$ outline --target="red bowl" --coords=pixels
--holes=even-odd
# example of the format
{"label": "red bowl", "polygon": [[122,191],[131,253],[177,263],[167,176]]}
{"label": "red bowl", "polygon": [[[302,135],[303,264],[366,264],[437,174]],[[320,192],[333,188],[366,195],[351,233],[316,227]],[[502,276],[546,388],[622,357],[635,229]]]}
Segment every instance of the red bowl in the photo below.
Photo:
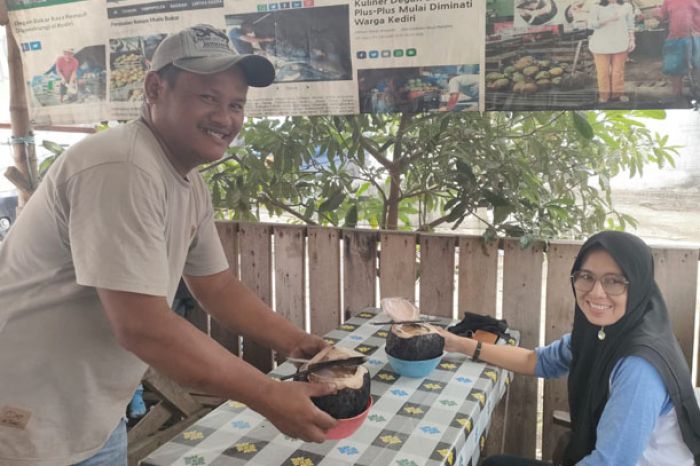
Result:
{"label": "red bowl", "polygon": [[350,436],[359,428],[367,417],[373,403],[371,394],[366,409],[355,417],[342,419],[337,419],[337,424],[326,432],[326,440],[339,440]]}

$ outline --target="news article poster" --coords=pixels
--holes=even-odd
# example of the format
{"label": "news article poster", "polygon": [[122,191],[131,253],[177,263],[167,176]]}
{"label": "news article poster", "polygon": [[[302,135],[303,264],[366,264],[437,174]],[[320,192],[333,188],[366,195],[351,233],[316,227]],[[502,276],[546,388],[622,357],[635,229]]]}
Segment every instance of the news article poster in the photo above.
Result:
{"label": "news article poster", "polygon": [[674,2],[689,11],[669,10],[662,0],[402,0],[189,0],[167,1],[121,0],[7,0],[12,30],[20,45],[31,113],[34,124],[65,124],[136,118],[143,100],[142,83],[157,45],[167,35],[202,22],[218,27],[238,52],[265,55],[276,67],[276,81],[265,89],[250,89],[246,111],[249,116],[308,115],[341,115],[358,113],[586,109],[689,108],[698,97],[700,58],[700,18],[690,10],[697,2]]}
{"label": "news article poster", "polygon": [[486,23],[486,110],[622,109],[689,108],[698,97],[700,60],[700,14],[697,2],[673,2],[668,4],[687,11],[675,11],[663,6],[663,0],[514,0],[488,0]]}

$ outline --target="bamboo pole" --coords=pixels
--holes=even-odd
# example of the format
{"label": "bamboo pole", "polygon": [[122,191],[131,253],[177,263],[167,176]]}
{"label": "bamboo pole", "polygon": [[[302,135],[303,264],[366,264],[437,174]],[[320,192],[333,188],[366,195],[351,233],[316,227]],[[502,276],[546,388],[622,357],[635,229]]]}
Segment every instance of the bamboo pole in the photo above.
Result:
{"label": "bamboo pole", "polygon": [[4,25],[6,30],[8,51],[8,60],[10,79],[10,117],[12,129],[11,143],[14,157],[15,166],[7,169],[5,175],[19,190],[18,204],[18,213],[28,200],[38,184],[38,167],[33,136],[27,103],[26,89],[20,51],[9,23],[9,18],[5,1],[0,3],[0,24]]}

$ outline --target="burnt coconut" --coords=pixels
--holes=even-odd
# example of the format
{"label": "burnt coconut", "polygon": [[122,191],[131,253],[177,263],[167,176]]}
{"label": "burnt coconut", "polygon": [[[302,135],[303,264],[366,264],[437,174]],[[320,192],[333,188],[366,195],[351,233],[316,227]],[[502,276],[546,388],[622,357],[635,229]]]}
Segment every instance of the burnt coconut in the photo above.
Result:
{"label": "burnt coconut", "polygon": [[386,338],[386,345],[385,350],[387,354],[399,359],[412,361],[432,359],[442,355],[444,348],[444,339],[434,327],[428,324],[396,324],[392,326]]}
{"label": "burnt coconut", "polygon": [[[336,394],[310,398],[315,405],[336,419],[342,419],[354,417],[363,412],[368,406],[370,394],[370,379],[368,369],[361,365],[344,365],[324,368],[313,372],[308,375],[307,381],[312,382],[334,384],[338,389]],[[350,349],[333,346],[329,346],[320,352],[310,360],[308,364],[301,366],[300,370],[304,370],[311,364],[326,361],[345,359],[351,357],[363,355]]]}

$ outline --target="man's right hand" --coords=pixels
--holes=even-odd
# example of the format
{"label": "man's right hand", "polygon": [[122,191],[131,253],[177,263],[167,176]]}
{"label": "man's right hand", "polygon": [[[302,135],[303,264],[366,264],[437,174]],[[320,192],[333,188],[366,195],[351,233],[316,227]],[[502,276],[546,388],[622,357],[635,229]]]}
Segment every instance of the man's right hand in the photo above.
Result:
{"label": "man's right hand", "polygon": [[334,394],[338,391],[333,384],[324,384],[300,382],[282,382],[273,380],[269,389],[265,391],[261,406],[257,411],[268,419],[283,433],[291,437],[301,439],[307,442],[322,443],[326,438],[326,431],[335,426],[337,421],[332,417],[314,405],[310,398]]}

